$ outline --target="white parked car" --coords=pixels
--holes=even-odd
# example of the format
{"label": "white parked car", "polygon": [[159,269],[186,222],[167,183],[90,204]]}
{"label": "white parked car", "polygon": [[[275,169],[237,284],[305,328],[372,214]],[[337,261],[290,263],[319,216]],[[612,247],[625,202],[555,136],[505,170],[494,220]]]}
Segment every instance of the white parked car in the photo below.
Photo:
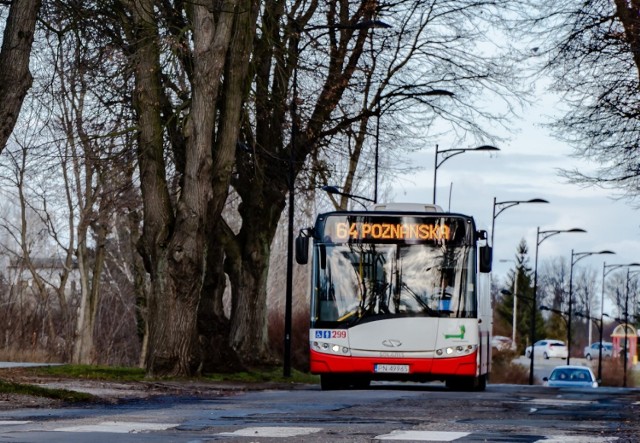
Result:
{"label": "white parked car", "polygon": [[602,358],[609,358],[613,356],[613,344],[609,342],[602,342],[602,347],[600,342],[596,342],[586,347],[585,346],[583,355],[587,360],[591,360],[594,358],[599,358],[599,350],[602,349]]}
{"label": "white parked car", "polygon": [[491,344],[493,348],[499,351],[502,351],[511,349],[513,344],[511,338],[505,336],[501,336],[497,335],[492,337]]}
{"label": "white parked car", "polygon": [[[552,339],[543,339],[545,340],[540,340],[534,343],[534,356],[542,356],[546,359],[555,358],[567,359],[568,355],[568,351],[567,347],[563,341]],[[525,355],[527,358],[531,358],[532,350],[531,346],[528,346],[525,350]]]}

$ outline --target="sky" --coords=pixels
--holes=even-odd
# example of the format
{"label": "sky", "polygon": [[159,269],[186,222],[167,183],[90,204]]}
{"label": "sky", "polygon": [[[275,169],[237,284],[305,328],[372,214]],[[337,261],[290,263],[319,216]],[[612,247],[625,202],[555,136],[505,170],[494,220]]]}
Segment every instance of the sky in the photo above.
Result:
{"label": "sky", "polygon": [[[498,202],[537,199],[549,200],[549,204],[521,204],[505,209],[495,220],[493,276],[503,279],[514,266],[513,261],[520,241],[524,239],[529,247],[530,267],[534,266],[537,227],[543,230],[585,229],[586,233],[562,233],[548,237],[541,242],[538,251],[538,270],[544,261],[562,257],[570,264],[572,249],[575,253],[608,250],[615,251],[615,255],[590,255],[575,261],[574,274],[578,267],[593,268],[602,274],[603,264],[621,264],[640,262],[640,226],[639,213],[628,201],[615,199],[615,191],[569,184],[558,172],[559,168],[577,169],[585,173],[594,168],[587,162],[571,157],[572,150],[570,146],[553,138],[540,124],[548,118],[549,100],[541,100],[539,106],[529,108],[517,124],[519,131],[503,144],[495,144],[499,152],[465,152],[443,162],[437,170],[437,203],[446,210],[450,207],[451,211],[474,216],[477,226],[490,232],[492,223],[494,196]],[[413,155],[410,161],[421,166],[421,171],[408,177],[399,178],[393,183],[391,194],[395,202],[432,203],[435,144],[439,144],[439,151],[454,148],[472,148],[476,146],[450,146],[445,138],[433,140],[433,146]]]}

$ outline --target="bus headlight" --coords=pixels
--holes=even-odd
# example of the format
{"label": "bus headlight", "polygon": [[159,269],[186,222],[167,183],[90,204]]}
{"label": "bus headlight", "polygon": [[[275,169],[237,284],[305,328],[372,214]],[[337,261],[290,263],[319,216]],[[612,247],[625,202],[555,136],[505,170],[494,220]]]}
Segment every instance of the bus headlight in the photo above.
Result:
{"label": "bus headlight", "polygon": [[444,348],[436,349],[435,353],[437,357],[452,357],[459,356],[468,355],[472,353],[477,349],[477,345],[458,345],[454,347],[453,346]]}
{"label": "bus headlight", "polygon": [[348,355],[350,352],[350,348],[336,344],[332,344],[324,342],[312,341],[311,346],[315,351],[330,354],[335,354]]}

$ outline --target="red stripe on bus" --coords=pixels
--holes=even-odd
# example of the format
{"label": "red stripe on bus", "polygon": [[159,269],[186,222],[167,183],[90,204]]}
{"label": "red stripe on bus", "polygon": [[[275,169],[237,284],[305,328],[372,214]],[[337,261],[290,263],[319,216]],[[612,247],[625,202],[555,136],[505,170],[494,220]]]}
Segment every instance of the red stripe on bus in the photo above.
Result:
{"label": "red stripe on bus", "polygon": [[477,362],[476,352],[464,356],[447,358],[432,358],[410,359],[363,357],[347,357],[321,353],[312,350],[310,356],[310,372],[314,374],[331,373],[374,373],[374,364],[409,365],[409,374],[457,375],[464,376],[476,376]]}

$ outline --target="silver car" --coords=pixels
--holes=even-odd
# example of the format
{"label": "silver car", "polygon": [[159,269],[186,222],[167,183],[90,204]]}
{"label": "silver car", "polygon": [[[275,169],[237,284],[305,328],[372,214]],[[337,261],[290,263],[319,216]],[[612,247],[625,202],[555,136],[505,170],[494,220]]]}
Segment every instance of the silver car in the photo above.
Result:
{"label": "silver car", "polygon": [[590,367],[570,365],[565,365],[554,368],[549,377],[543,378],[544,385],[551,387],[567,387],[590,388],[598,388],[598,383]]}
{"label": "silver car", "polygon": [[602,349],[602,358],[608,358],[612,357],[613,353],[613,344],[609,342],[602,342],[602,347],[600,342],[596,342],[586,347],[585,346],[583,355],[587,360],[591,360],[594,358],[599,358],[599,350]]}

